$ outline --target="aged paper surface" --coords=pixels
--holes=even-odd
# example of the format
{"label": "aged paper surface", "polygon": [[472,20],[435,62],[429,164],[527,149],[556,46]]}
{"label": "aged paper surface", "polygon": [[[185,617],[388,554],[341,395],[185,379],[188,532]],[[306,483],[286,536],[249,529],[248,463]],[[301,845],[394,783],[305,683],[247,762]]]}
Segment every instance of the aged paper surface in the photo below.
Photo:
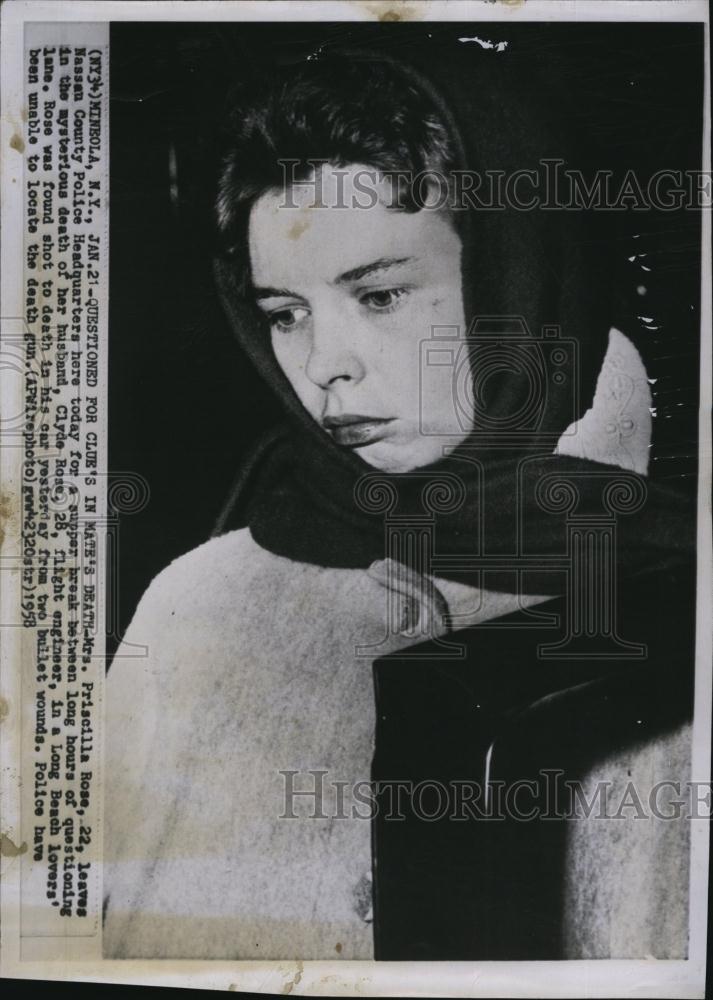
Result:
{"label": "aged paper surface", "polygon": [[[707,7],[701,3],[5,3],[2,9],[2,396],[1,397],[2,975],[324,995],[573,996],[704,996],[710,811],[710,114]],[[672,628],[686,620],[680,635],[681,663],[689,656],[693,713],[632,700],[631,725],[650,725],[651,743],[617,735],[587,772],[574,795],[591,803],[600,787],[612,792],[611,809],[638,822],[571,825],[567,847],[554,860],[511,834],[513,862],[491,858],[492,945],[461,951],[438,938],[438,923],[400,944],[410,856],[400,875],[388,831],[374,826],[369,778],[374,720],[369,666],[426,640],[437,643],[439,615],[451,613],[450,632],[519,612],[534,614],[554,593],[543,584],[510,594],[506,585],[473,587],[435,560],[427,572],[409,576],[391,548],[366,573],[342,553],[303,560],[260,523],[232,521],[229,502],[209,543],[214,522],[258,434],[274,419],[246,357],[201,341],[221,307],[205,305],[210,243],[204,217],[212,123],[196,132],[201,100],[218,102],[221,80],[249,80],[239,56],[281,68],[320,62],[331,47],[384,46],[389,59],[428,63],[429,39],[489,57],[527,60],[539,46],[572,67],[585,37],[581,25],[628,30],[609,58],[613,76],[632,54],[626,49],[638,23],[643,45],[666,49],[661,37],[644,32],[667,24],[701,65],[689,131],[664,117],[661,157],[648,162],[641,226],[622,224],[635,270],[618,280],[638,301],[637,321],[657,345],[649,356],[613,323],[585,416],[574,408],[548,450],[698,491],[696,614],[671,610]],[[281,208],[253,217],[250,251],[254,285],[274,330],[290,331],[313,312],[312,279],[361,240],[377,246],[381,224],[327,212],[305,223],[304,205],[289,205],[287,238],[272,221]],[[344,267],[328,293],[353,284],[334,316],[359,308],[355,345],[366,316],[393,309],[423,277],[360,285],[369,269]],[[312,390],[366,379],[361,364],[391,382],[395,401],[409,376],[352,345],[338,358],[310,355]],[[433,221],[431,255],[441,296],[455,268],[448,265],[450,242],[433,213],[390,213],[384,247],[431,239],[431,229],[411,237],[406,226]],[[540,865],[561,910],[550,939],[527,928],[515,885]],[[601,145],[622,143],[636,182],[605,195],[603,215],[632,212],[642,159],[625,145],[626,111]],[[567,638],[581,640],[602,627],[612,644],[579,660],[636,658],[639,647],[601,624],[579,626]],[[373,420],[324,424],[343,448],[363,451],[368,460]],[[350,166],[371,161],[323,151],[340,208],[354,178]],[[420,307],[432,332],[425,350],[452,350],[452,317]],[[583,743],[617,713],[573,700]],[[567,330],[543,334],[545,364],[568,365]],[[240,645],[232,644],[241,600],[266,612]],[[510,715],[535,747],[554,716]],[[485,744],[485,799],[496,786],[501,760]],[[512,200],[526,191],[529,161],[519,178],[488,192]],[[274,346],[282,370],[297,389],[304,365]],[[438,453],[421,437],[406,470],[428,466]],[[386,673],[376,674],[378,706],[390,720]],[[364,181],[354,189],[375,208],[385,191]],[[572,546],[606,528],[569,524]],[[448,860],[422,880],[451,887]],[[504,789],[506,819],[528,819]],[[435,818],[422,797],[412,809],[427,826]],[[550,704],[551,689],[528,695],[538,711]],[[232,657],[255,668],[236,684]],[[300,246],[311,271],[298,291]],[[433,862],[426,846],[412,848],[426,869]],[[676,109],[677,93],[648,81]],[[375,616],[387,600],[388,638]],[[417,728],[410,707],[396,726]],[[318,803],[317,820],[294,806]],[[444,117],[465,115],[456,97]],[[238,188],[245,162],[233,151]],[[349,658],[332,639],[349,636]],[[457,902],[443,909],[458,928]],[[537,25],[552,25],[553,34],[535,35]]]}

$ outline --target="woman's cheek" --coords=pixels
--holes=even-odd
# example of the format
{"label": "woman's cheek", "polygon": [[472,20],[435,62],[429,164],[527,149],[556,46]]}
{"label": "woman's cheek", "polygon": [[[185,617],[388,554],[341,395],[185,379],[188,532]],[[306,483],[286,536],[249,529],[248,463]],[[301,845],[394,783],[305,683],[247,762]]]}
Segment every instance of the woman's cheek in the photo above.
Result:
{"label": "woman's cheek", "polygon": [[271,338],[273,351],[280,367],[287,373],[301,366],[305,367],[301,359],[301,354],[305,353],[305,347],[300,345],[300,338],[298,334],[276,331],[272,332]]}
{"label": "woman's cheek", "polygon": [[273,352],[278,364],[298,395],[302,400],[308,380],[305,371],[308,355],[308,348],[303,339],[296,334],[289,334],[274,332],[272,336]]}
{"label": "woman's cheek", "polygon": [[307,377],[306,370],[309,353],[309,339],[297,333],[280,334],[274,332],[272,340],[273,350],[276,360],[299,400],[310,415],[316,420],[321,420],[324,392]]}

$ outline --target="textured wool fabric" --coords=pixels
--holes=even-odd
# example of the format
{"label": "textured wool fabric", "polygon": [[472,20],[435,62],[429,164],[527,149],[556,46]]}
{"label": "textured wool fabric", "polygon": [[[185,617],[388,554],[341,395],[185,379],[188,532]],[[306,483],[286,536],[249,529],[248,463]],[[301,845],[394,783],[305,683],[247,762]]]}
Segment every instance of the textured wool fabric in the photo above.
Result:
{"label": "textured wool fabric", "polygon": [[[103,946],[105,958],[190,959],[372,959],[371,826],[365,811],[347,790],[340,820],[332,781],[368,782],[373,751],[375,711],[370,657],[356,657],[355,646],[381,642],[385,634],[385,591],[363,571],[331,569],[293,562],[260,549],[245,529],[225,534],[175,561],[151,583],[109,671],[106,700],[104,888],[106,903]],[[563,958],[670,957],[686,954],[686,822],[654,824],[628,816],[611,824],[594,818],[569,824],[564,897],[567,932]],[[587,797],[602,777],[618,792],[633,775],[643,789],[660,780],[686,780],[691,733],[687,728],[610,757],[586,781]],[[437,581],[452,603],[474,622],[497,617],[517,608],[515,595],[483,594],[446,581]],[[279,771],[295,770],[294,789],[315,788],[308,770],[324,771],[323,819],[306,817],[314,802],[308,797],[294,798],[295,819],[283,819],[285,780]],[[390,633],[380,654],[408,646],[413,640]],[[472,663],[473,672],[488,671],[488,663]]]}
{"label": "textured wool fabric", "polygon": [[[587,819],[583,815],[569,824],[565,861],[563,958],[629,958],[640,957],[674,959],[687,958],[688,932],[690,822],[682,809],[675,807],[677,782],[681,784],[689,777],[692,733],[690,725],[685,724],[653,741],[637,746],[614,750],[586,775],[582,790],[588,801],[595,801],[597,789],[606,785],[611,804],[609,813],[615,815],[621,803],[629,803],[619,818],[603,822],[595,808]],[[665,781],[656,807],[667,819],[641,818],[649,804],[644,798],[638,814],[631,788],[649,792]]]}
{"label": "textured wool fabric", "polygon": [[[116,958],[371,958],[373,954],[371,915],[371,827],[365,805],[351,795],[355,783],[369,781],[374,734],[372,656],[356,654],[357,646],[375,646],[384,654],[411,645],[413,638],[386,632],[386,591],[364,571],[327,569],[278,557],[260,548],[245,529],[215,539],[174,562],[150,584],[109,671],[107,695],[104,955]],[[284,819],[284,770],[295,770],[294,789],[314,788],[309,770],[325,771],[324,818],[308,818],[312,800],[297,796],[294,801],[295,819]],[[486,595],[479,619],[516,609],[514,595]],[[346,782],[343,806],[338,809],[333,782]]]}
{"label": "textured wool fabric", "polygon": [[[465,208],[458,219],[463,244],[462,281],[467,330],[458,339],[472,377],[476,408],[475,427],[451,453],[414,474],[378,474],[354,451],[339,447],[305,410],[275,361],[265,318],[250,300],[244,272],[246,230],[231,233],[232,243],[214,265],[227,316],[244,350],[284,404],[289,421],[280,432],[271,432],[256,454],[221,527],[248,526],[259,545],[279,555],[324,566],[364,568],[384,555],[384,511],[371,509],[357,497],[364,474],[393,490],[398,502],[390,513],[418,517],[426,511],[435,517],[435,551],[442,556],[504,556],[517,552],[544,559],[566,552],[566,524],[572,508],[543,503],[539,487],[555,488],[553,476],[577,491],[577,514],[603,514],[603,482],[622,483],[620,468],[602,463],[602,455],[553,450],[566,429],[590,407],[613,323],[607,248],[598,237],[598,220],[581,211],[547,210],[524,211]],[[459,169],[511,173],[548,158],[569,157],[569,146],[549,112],[529,101],[530,80],[521,78],[506,60],[491,60],[471,49],[426,70],[416,64],[402,65],[379,53],[344,53],[341,58],[362,64],[366,74],[370,61],[390,61],[409,84],[417,86],[448,125],[460,152]],[[657,481],[643,482],[634,475],[625,479],[623,489],[642,499],[632,504],[633,513],[618,516],[617,566],[628,577],[690,560],[694,536],[693,498]],[[552,576],[534,566],[527,574],[491,571],[487,584],[494,589],[541,593],[552,587]],[[483,585],[479,569],[461,566],[443,575],[476,586]],[[454,498],[424,509],[425,478]],[[494,349],[501,357],[493,369]]]}
{"label": "textured wool fabric", "polygon": [[[283,770],[295,770],[294,789],[313,788],[309,770],[328,771],[326,782],[368,780],[373,743],[374,715],[370,659],[355,657],[356,643],[378,643],[383,633],[384,590],[363,572],[327,570],[286,560],[259,548],[245,529],[209,542],[173,563],[152,581],[109,671],[107,694],[105,884],[107,907],[104,931],[104,956],[119,958],[329,958],[367,958],[372,956],[370,823],[367,818],[334,819],[334,794],[324,793],[324,818],[278,819],[285,809]],[[298,796],[293,811],[304,818],[312,803]],[[391,649],[409,641],[393,636]]]}

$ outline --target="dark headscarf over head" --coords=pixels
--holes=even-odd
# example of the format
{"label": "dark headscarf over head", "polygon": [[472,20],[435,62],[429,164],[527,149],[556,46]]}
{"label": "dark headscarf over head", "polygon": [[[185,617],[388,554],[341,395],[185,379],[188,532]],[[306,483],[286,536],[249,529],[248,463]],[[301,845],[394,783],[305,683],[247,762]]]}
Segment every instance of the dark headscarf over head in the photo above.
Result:
{"label": "dark headscarf over head", "polygon": [[[545,182],[558,161],[572,162],[554,115],[530,105],[528,82],[511,73],[508,61],[463,45],[444,63],[424,70],[414,61],[408,66],[376,52],[341,52],[288,71],[302,80],[385,74],[447,127],[450,170],[465,172],[456,222],[463,243],[462,280],[467,329],[454,345],[454,379],[460,390],[471,392],[476,416],[474,429],[446,457],[410,473],[387,474],[368,465],[357,452],[341,448],[304,408],[274,358],[266,320],[249,297],[246,238],[250,201],[234,216],[225,251],[216,257],[215,274],[227,315],[245,352],[284,403],[289,420],[266,436],[245,468],[221,523],[221,530],[246,524],[259,545],[279,555],[321,566],[363,568],[388,555],[443,577],[499,591],[560,593],[573,522],[606,525],[617,520],[616,564],[628,576],[677,564],[691,558],[695,522],[691,504],[670,488],[618,468],[552,454],[560,435],[590,407],[612,324],[608,255],[597,238],[596,221],[582,212],[558,208]],[[540,207],[528,210],[488,203],[494,185],[525,170],[538,171],[520,181],[520,196],[539,199]],[[325,158],[324,150],[294,149],[295,158]],[[383,167],[362,153],[351,161]],[[294,155],[290,149],[272,154],[276,158]]]}

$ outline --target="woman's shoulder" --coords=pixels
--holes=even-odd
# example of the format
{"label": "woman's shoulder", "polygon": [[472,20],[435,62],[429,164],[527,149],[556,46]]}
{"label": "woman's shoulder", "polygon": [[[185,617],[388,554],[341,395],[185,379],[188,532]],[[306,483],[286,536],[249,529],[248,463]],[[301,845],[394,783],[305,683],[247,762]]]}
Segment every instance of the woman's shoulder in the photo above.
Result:
{"label": "woman's shoulder", "polygon": [[153,578],[140,600],[117,653],[117,659],[129,658],[157,675],[173,675],[183,665],[193,669],[212,651],[212,655],[227,651],[233,658],[249,650],[257,650],[274,625],[275,608],[291,603],[281,597],[285,588],[300,587],[305,572],[311,568],[275,555],[260,547],[247,529],[239,529],[211,539],[175,559]]}
{"label": "woman's shoulder", "polygon": [[245,569],[256,562],[264,551],[254,542],[248,528],[242,528],[213,537],[173,559],[153,578],[152,585],[163,587],[175,586],[188,575],[198,574],[208,578],[219,572],[224,573],[239,562]]}
{"label": "woman's shoulder", "polygon": [[213,538],[176,558],[154,577],[140,602],[156,612],[160,607],[185,610],[188,605],[193,612],[206,608],[218,608],[227,600],[234,609],[243,595],[249,595],[253,601],[259,598],[262,589],[273,589],[277,583],[303,571],[303,564],[289,560],[265,550],[255,542],[248,528],[240,528]]}
{"label": "woman's shoulder", "polygon": [[174,560],[154,578],[144,594],[124,636],[118,657],[138,657],[157,676],[174,678],[181,669],[193,672],[209,664],[214,672],[223,664],[234,670],[235,663],[263,665],[280,658],[288,651],[293,661],[353,662],[355,644],[377,644],[383,635],[386,604],[382,588],[364,570],[328,567],[286,559],[261,547],[245,528],[216,537]]}
{"label": "woman's shoulder", "polygon": [[257,543],[246,527],[213,538],[175,559],[154,577],[141,599],[127,634],[134,636],[147,631],[154,635],[169,630],[175,636],[199,625],[205,631],[214,628],[219,635],[240,623],[240,633],[257,628],[274,628],[276,614],[283,623],[292,617],[303,621],[308,611],[331,621],[374,616],[375,595],[379,590],[362,570],[327,567],[293,560],[271,552]]}

